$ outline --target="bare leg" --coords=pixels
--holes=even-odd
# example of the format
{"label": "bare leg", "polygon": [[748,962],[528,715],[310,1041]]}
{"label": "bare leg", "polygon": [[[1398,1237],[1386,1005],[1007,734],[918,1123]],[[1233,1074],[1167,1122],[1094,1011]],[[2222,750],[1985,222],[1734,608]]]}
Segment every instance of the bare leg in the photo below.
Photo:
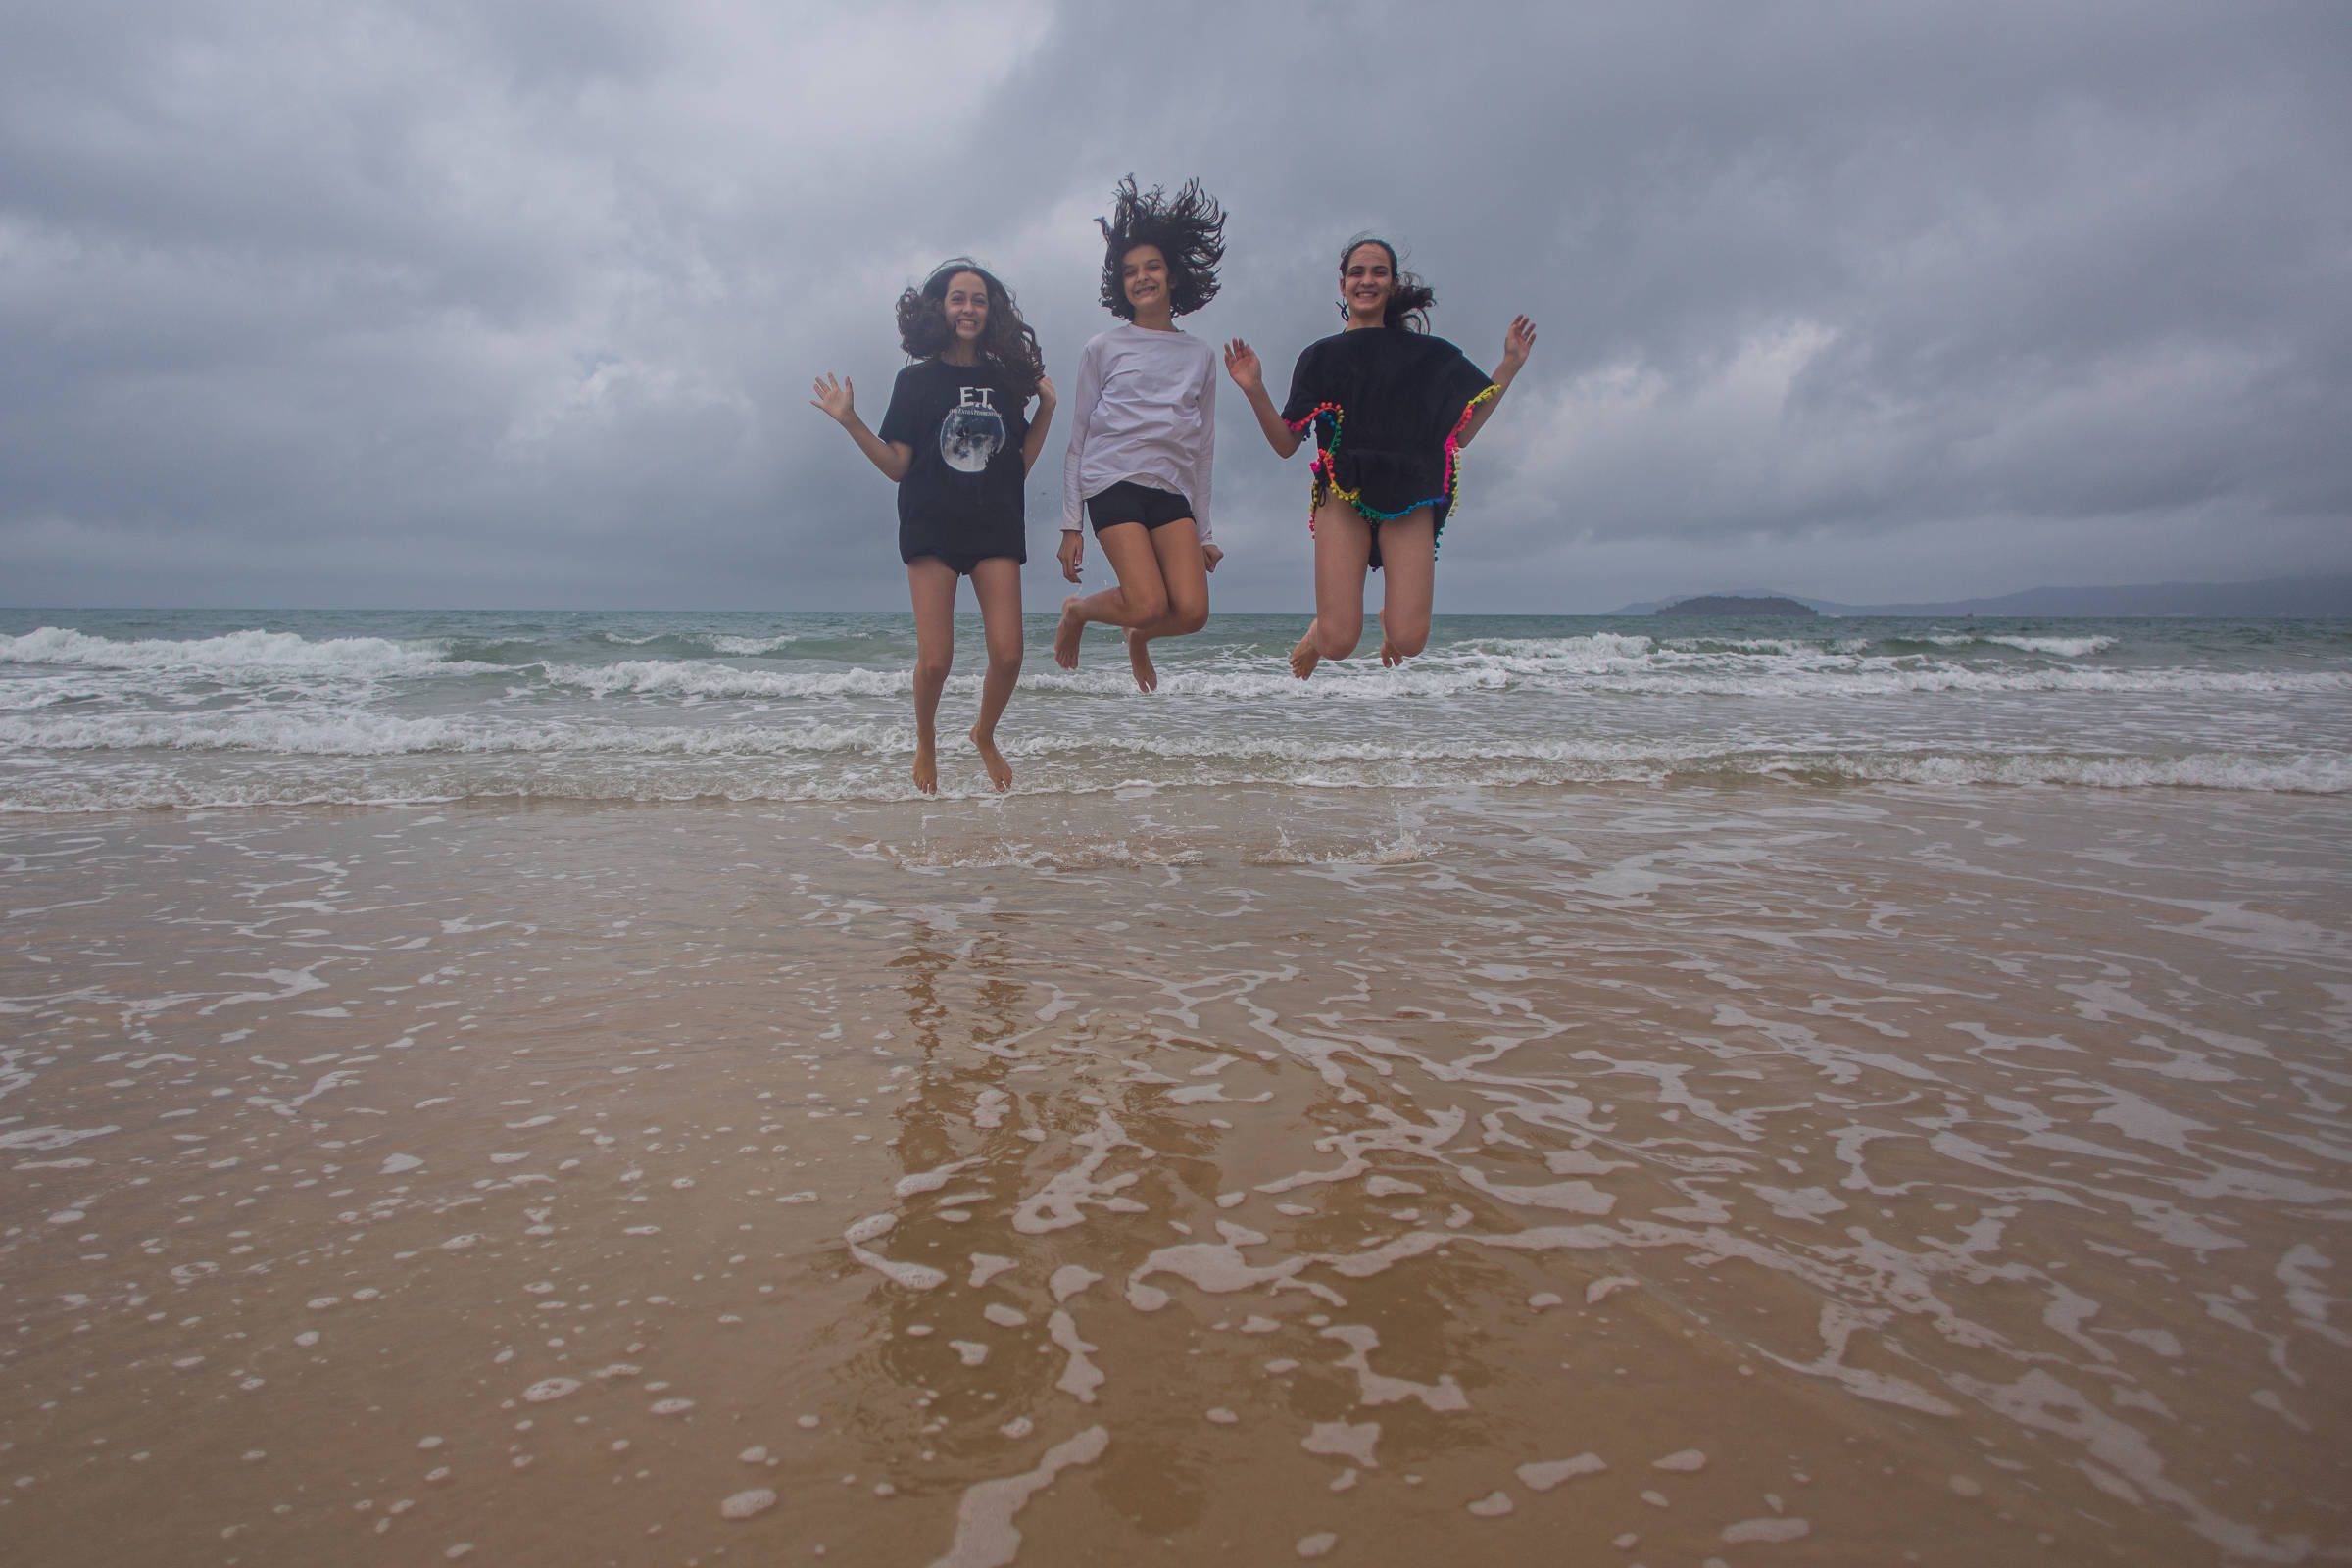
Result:
{"label": "bare leg", "polygon": [[1386,579],[1384,605],[1380,617],[1383,634],[1380,652],[1384,667],[1396,667],[1424,650],[1429,636],[1434,604],[1434,514],[1424,507],[1383,525],[1381,538]]}
{"label": "bare leg", "polygon": [[967,734],[980,754],[990,779],[999,792],[1009,789],[1013,771],[995,744],[995,730],[1017,681],[1022,656],[1020,564],[1009,557],[995,557],[976,563],[971,575],[983,616],[988,656],[978,718]]}
{"label": "bare leg", "polygon": [[1291,656],[1292,672],[1302,680],[1310,676],[1321,660],[1345,658],[1352,654],[1362,634],[1362,598],[1372,542],[1371,526],[1345,501],[1333,495],[1315,513],[1315,557],[1316,617]]}
{"label": "bare leg", "polygon": [[1072,596],[1064,601],[1054,645],[1054,661],[1064,669],[1076,669],[1084,625],[1096,621],[1127,627],[1148,624],[1167,613],[1168,596],[1149,532],[1140,522],[1121,522],[1100,530],[1096,538],[1118,576],[1118,586],[1086,596]]}
{"label": "bare leg", "polygon": [[1156,674],[1146,645],[1154,638],[1192,634],[1205,625],[1208,613],[1208,594],[1205,560],[1193,519],[1183,518],[1149,531],[1167,598],[1167,611],[1155,620],[1126,629],[1126,638],[1132,669],[1140,689],[1148,693],[1156,690]]}
{"label": "bare leg", "polygon": [[954,616],[957,578],[956,572],[936,557],[921,557],[906,566],[916,625],[917,651],[912,683],[918,744],[911,774],[917,789],[926,794],[937,794],[936,717],[939,701],[953,663],[955,628]]}

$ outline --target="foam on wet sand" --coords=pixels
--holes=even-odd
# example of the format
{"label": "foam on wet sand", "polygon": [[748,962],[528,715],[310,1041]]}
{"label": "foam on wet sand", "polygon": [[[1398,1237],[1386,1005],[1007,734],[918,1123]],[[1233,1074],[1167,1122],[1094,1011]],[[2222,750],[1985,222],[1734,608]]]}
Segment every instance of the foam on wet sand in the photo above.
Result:
{"label": "foam on wet sand", "polygon": [[233,813],[7,823],[2,1009],[0,1532],[45,1563],[344,1561],[379,1536],[419,1557],[670,1562],[745,1552],[982,1566],[1074,1555],[1438,1561],[1469,1531],[1492,1556],[1743,1562],[1830,1548],[1871,1560],[2324,1561],[2352,1547],[2340,1505],[2352,1361],[2341,1276],[2352,1199],[2344,1047],[2352,1037],[2352,820],[2333,799],[1759,790],[1276,794],[947,804],[922,821],[867,807]]}

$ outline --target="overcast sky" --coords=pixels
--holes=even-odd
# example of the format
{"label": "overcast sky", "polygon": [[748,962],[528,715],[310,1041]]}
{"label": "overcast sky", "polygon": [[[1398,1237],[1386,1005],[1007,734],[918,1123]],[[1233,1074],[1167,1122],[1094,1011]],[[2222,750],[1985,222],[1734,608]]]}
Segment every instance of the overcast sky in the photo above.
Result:
{"label": "overcast sky", "polygon": [[[1470,456],[1438,573],[1441,611],[1604,611],[1629,600],[1745,585],[1856,601],[1959,597],[2028,586],[2352,570],[2352,8],[2337,3],[1567,4],[784,4],[747,0],[0,1],[0,600],[20,605],[904,608],[892,489],[806,399],[815,370],[846,372],[875,424],[898,368],[892,301],[945,255],[973,253],[1011,283],[1065,386],[1085,338],[1112,323],[1093,299],[1111,184],[1200,178],[1231,210],[1224,292],[1187,329],[1252,340],[1281,380],[1299,347],[1334,328],[1337,245],[1363,227],[1393,236],[1439,292],[1435,327],[1491,368],[1513,311],[1539,318],[1537,354]],[[1310,602],[1305,458],[1277,462],[1226,383],[1217,457],[1218,608],[1287,610]],[[1029,609],[1055,605],[1061,428],[1030,485]]]}

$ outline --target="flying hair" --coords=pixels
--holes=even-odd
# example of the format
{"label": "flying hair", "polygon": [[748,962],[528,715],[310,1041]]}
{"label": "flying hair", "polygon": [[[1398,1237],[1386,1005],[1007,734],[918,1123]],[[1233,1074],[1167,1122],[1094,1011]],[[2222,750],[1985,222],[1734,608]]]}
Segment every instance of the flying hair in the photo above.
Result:
{"label": "flying hair", "polygon": [[[1386,303],[1383,324],[1388,327],[1426,332],[1429,326],[1427,312],[1436,302],[1434,291],[1418,275],[1402,270],[1396,249],[1389,241],[1367,232],[1361,232],[1350,238],[1344,247],[1339,261],[1339,270],[1343,280],[1353,252],[1366,245],[1376,245],[1385,252],[1391,265],[1395,284]],[[1344,299],[1339,306],[1344,320],[1349,316]]]}
{"label": "flying hair", "polygon": [[1132,173],[1116,186],[1112,217],[1097,220],[1106,244],[1100,298],[1102,305],[1122,319],[1133,320],[1137,313],[1125,294],[1122,272],[1126,253],[1142,244],[1160,249],[1169,270],[1169,296],[1173,315],[1184,315],[1205,306],[1219,291],[1216,270],[1224,255],[1225,211],[1196,180],[1188,180],[1171,198],[1158,186],[1141,194]]}
{"label": "flying hair", "polygon": [[1004,377],[1006,394],[1022,404],[1034,395],[1045,371],[1035,331],[1022,319],[1012,294],[995,275],[963,256],[944,262],[920,286],[906,288],[897,302],[897,321],[904,351],[910,359],[934,359],[950,345],[951,335],[943,305],[950,282],[957,273],[972,272],[982,279],[988,298],[988,317],[976,346],[978,358]]}

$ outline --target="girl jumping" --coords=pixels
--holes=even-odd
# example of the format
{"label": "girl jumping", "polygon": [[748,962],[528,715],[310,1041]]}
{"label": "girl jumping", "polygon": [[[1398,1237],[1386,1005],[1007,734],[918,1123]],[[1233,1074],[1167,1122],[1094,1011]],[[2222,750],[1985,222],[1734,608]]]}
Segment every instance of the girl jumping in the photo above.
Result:
{"label": "girl jumping", "polygon": [[1065,472],[1065,501],[1059,560],[1067,581],[1081,581],[1085,523],[1090,519],[1119,585],[1088,596],[1065,598],[1053,651],[1061,668],[1077,668],[1084,625],[1097,620],[1124,628],[1134,679],[1145,693],[1157,687],[1148,641],[1200,630],[1209,614],[1206,579],[1223,555],[1211,540],[1209,514],[1215,389],[1213,349],[1173,326],[1175,317],[1203,307],[1216,293],[1225,214],[1193,180],[1170,199],[1158,188],[1142,195],[1131,176],[1117,187],[1112,218],[1098,221],[1106,242],[1100,301],[1124,322],[1087,342],[1079,362]]}
{"label": "girl jumping", "polygon": [[1307,346],[1296,364],[1288,403],[1277,414],[1265,389],[1259,358],[1243,339],[1227,345],[1224,363],[1277,455],[1287,459],[1299,449],[1310,426],[1317,446],[1310,521],[1314,542],[1316,617],[1289,658],[1294,674],[1305,680],[1321,660],[1349,657],[1361,638],[1366,570],[1386,569],[1380,656],[1385,668],[1422,652],[1431,629],[1436,545],[1456,496],[1458,452],[1473,440],[1527,359],[1537,335],[1530,318],[1517,316],[1506,332],[1501,363],[1491,379],[1448,341],[1426,334],[1426,313],[1436,296],[1418,277],[1399,270],[1396,250],[1385,240],[1359,236],[1345,247],[1340,266],[1345,330]]}
{"label": "girl jumping", "polygon": [[[918,635],[913,686],[917,734],[912,779],[922,793],[938,793],[935,713],[953,662],[957,577],[970,575],[982,611],[988,658],[977,720],[968,733],[997,791],[1009,789],[1013,772],[994,742],[995,729],[1017,680],[1022,653],[1020,567],[1025,561],[1024,483],[1043,447],[1056,400],[1035,337],[1003,283],[964,257],[942,265],[920,287],[905,290],[897,305],[902,349],[913,362],[900,372],[878,437],[855,413],[852,383],[825,374],[815,378],[813,404],[840,423],[874,466],[899,486],[900,551],[906,564]],[[1023,414],[1033,395],[1039,403],[1034,423]]]}

